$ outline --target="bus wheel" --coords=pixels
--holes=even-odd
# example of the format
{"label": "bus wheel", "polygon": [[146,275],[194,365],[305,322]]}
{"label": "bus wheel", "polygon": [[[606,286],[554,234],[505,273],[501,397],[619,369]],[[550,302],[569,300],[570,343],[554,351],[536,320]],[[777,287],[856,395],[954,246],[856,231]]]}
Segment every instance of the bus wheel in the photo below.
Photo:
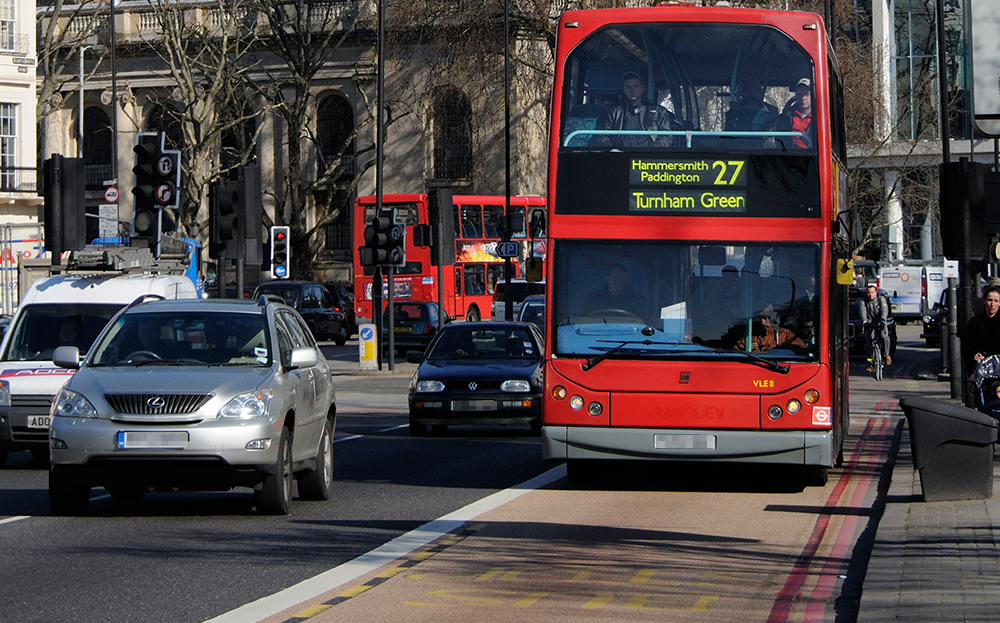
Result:
{"label": "bus wheel", "polygon": [[596,462],[580,459],[567,460],[567,478],[570,483],[577,485],[592,484],[598,482],[600,472]]}
{"label": "bus wheel", "polygon": [[480,316],[477,307],[470,307],[466,315],[466,322],[476,322],[480,321]]}
{"label": "bus wheel", "polygon": [[826,485],[828,481],[828,468],[824,466],[805,466],[802,471],[801,476],[801,481],[804,486],[808,486],[821,487]]}

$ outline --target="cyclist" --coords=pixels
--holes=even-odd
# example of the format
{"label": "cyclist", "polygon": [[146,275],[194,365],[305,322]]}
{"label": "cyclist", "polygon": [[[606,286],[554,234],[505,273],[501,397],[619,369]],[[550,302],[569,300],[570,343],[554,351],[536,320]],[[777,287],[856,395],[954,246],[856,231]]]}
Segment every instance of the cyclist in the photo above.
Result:
{"label": "cyclist", "polygon": [[[885,365],[891,365],[890,346],[890,341],[887,322],[889,316],[890,304],[887,294],[878,290],[876,283],[867,283],[867,296],[861,308],[861,318],[864,330],[866,351],[869,361],[871,361],[872,353],[872,340],[877,330],[879,341],[884,358]],[[867,370],[872,372],[872,367],[870,363]]]}

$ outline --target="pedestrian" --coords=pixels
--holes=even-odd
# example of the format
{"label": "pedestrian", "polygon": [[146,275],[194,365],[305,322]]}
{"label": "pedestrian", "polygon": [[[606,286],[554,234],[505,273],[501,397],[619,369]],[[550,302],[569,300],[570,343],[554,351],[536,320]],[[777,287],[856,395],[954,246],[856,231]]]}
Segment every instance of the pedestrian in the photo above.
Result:
{"label": "pedestrian", "polygon": [[1000,354],[1000,298],[1000,286],[988,286],[983,293],[983,309],[972,318],[967,325],[963,340],[964,351],[973,354],[966,361],[969,370],[974,370],[977,365],[989,356]]}
{"label": "pedestrian", "polygon": [[996,419],[1000,420],[1000,379],[992,383],[988,394],[984,396],[984,404],[978,408],[980,411]]}

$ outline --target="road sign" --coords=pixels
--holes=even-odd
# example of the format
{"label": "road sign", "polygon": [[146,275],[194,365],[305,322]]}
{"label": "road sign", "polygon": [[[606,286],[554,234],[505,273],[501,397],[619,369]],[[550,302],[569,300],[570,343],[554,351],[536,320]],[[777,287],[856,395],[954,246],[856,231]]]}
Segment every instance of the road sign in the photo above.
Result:
{"label": "road sign", "polygon": [[110,204],[113,203],[117,203],[119,195],[118,189],[113,186],[106,188],[104,195],[105,201]]}
{"label": "road sign", "polygon": [[501,242],[497,244],[497,256],[504,258],[513,258],[517,257],[519,250],[519,243],[515,242]]}
{"label": "road sign", "polygon": [[118,211],[118,206],[112,203],[110,204],[99,204],[99,236],[103,238],[110,238],[118,236],[119,232]]}

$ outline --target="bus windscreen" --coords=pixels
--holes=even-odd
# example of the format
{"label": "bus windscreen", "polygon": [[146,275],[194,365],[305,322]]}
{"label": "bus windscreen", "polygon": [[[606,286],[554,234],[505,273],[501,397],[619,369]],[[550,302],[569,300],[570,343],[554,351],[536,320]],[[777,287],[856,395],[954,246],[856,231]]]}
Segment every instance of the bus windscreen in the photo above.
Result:
{"label": "bus windscreen", "polygon": [[627,359],[667,358],[671,359],[740,358],[741,352],[783,361],[813,361],[818,358],[819,298],[816,290],[820,252],[818,243],[683,242],[669,241],[558,240],[554,251],[558,258],[552,283],[553,356],[591,358],[617,348],[612,356]]}

